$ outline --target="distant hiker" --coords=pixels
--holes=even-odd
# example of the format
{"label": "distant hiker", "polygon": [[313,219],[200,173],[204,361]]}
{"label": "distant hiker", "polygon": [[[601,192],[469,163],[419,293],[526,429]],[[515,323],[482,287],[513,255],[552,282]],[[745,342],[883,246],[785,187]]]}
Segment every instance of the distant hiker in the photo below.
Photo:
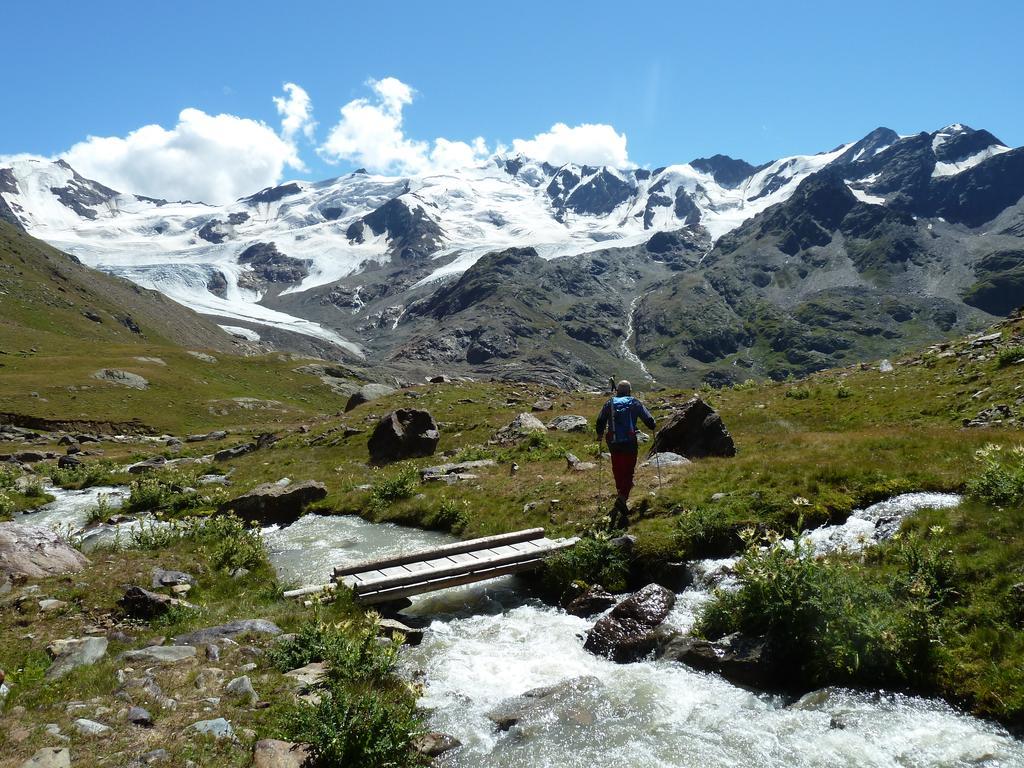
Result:
{"label": "distant hiker", "polygon": [[625,527],[628,511],[627,501],[633,486],[633,479],[638,455],[637,420],[642,420],[651,430],[655,430],[655,420],[641,401],[631,395],[630,381],[623,380],[617,384],[614,395],[603,407],[597,419],[596,427],[599,440],[603,436],[607,443],[611,456],[612,469],[617,492],[617,497],[612,515],[612,528]]}
{"label": "distant hiker", "polygon": [[616,383],[614,377],[609,377],[608,383],[609,387],[608,392],[614,395],[616,391]]}

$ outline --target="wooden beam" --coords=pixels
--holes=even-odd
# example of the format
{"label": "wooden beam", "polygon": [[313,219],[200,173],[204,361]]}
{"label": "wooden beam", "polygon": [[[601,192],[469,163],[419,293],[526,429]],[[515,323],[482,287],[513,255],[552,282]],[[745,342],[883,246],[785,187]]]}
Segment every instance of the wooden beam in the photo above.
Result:
{"label": "wooden beam", "polygon": [[359,594],[354,595],[357,603],[368,605],[385,602],[401,598],[482,581],[506,575],[532,570],[543,564],[543,557],[451,577]]}
{"label": "wooden beam", "polygon": [[335,579],[352,574],[426,561],[487,548],[543,538],[544,528],[535,528],[521,531],[459,542],[427,550],[370,561],[366,561],[335,568],[333,574]]}
{"label": "wooden beam", "polygon": [[572,546],[575,541],[561,542],[552,541],[549,546],[525,552],[519,551],[501,554],[471,562],[453,563],[419,571],[393,575],[384,573],[380,577],[365,579],[352,579],[348,584],[358,595],[379,589],[437,580],[461,575],[534,559],[541,555],[545,556]]}

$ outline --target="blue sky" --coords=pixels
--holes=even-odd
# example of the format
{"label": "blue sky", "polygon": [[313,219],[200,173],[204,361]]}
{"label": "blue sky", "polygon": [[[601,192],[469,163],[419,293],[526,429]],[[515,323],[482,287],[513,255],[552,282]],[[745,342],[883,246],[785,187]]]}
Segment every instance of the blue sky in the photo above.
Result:
{"label": "blue sky", "polygon": [[281,117],[272,100],[290,82],[308,94],[315,130],[308,120],[288,138],[296,156],[275,158],[284,177],[325,178],[353,168],[364,156],[350,145],[362,135],[350,132],[347,151],[323,151],[342,106],[360,98],[379,108],[385,98],[366,83],[391,77],[416,91],[398,104],[403,141],[432,143],[438,138],[469,143],[481,136],[487,149],[546,134],[555,123],[608,125],[627,140],[628,162],[651,168],[721,151],[753,162],[828,149],[883,124],[905,134],[958,122],[989,129],[1012,147],[1024,144],[1024,63],[1019,36],[1024,22],[1024,3],[1006,1],[858,2],[609,2],[421,3],[260,2],[86,3],[11,0],[4,7],[5,119],[0,120],[0,153],[61,154],[88,136],[121,137],[153,123],[173,131],[185,108],[261,121],[281,133]]}

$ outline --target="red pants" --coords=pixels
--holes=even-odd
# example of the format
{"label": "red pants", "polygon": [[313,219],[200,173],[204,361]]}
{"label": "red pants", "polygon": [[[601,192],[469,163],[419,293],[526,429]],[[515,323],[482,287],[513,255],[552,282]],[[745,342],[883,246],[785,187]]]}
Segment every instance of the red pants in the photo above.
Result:
{"label": "red pants", "polygon": [[611,452],[611,458],[612,470],[618,495],[627,499],[633,487],[633,479],[638,456],[637,452]]}

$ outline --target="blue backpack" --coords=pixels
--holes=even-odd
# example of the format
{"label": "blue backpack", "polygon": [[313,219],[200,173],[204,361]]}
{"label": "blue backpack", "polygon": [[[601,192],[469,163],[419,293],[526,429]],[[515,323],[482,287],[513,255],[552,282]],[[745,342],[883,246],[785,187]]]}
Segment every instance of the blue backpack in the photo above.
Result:
{"label": "blue backpack", "polygon": [[636,438],[636,426],[633,411],[633,406],[635,399],[631,396],[615,396],[610,401],[610,423],[607,430],[612,435],[610,442],[615,443],[632,443]]}

